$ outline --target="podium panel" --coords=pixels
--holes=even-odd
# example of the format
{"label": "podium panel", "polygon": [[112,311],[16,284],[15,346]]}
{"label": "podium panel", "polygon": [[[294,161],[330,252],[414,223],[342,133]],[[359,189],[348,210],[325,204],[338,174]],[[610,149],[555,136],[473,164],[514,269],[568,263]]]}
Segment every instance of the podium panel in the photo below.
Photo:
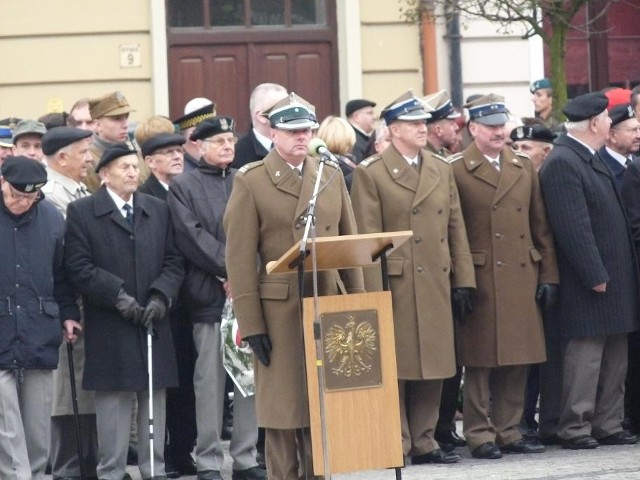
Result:
{"label": "podium panel", "polygon": [[[314,475],[324,475],[322,436],[322,427],[319,399],[318,367],[316,358],[320,358],[327,375],[332,374],[347,376],[337,389],[324,387],[325,430],[326,429],[330,474],[337,473],[397,467],[403,466],[402,442],[398,396],[398,387],[391,298],[391,292],[376,292],[371,293],[317,297],[318,312],[314,312],[314,298],[304,298],[304,328],[305,350],[314,470]],[[322,354],[317,357],[313,323],[315,314],[321,321]],[[361,381],[357,377],[364,377],[373,374],[374,381]],[[339,319],[342,311],[345,318],[342,324]]]}

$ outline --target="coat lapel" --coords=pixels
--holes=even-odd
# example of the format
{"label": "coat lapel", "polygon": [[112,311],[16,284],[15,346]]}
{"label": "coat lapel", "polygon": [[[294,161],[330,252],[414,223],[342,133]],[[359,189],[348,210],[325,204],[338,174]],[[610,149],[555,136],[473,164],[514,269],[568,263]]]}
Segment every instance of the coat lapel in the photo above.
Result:
{"label": "coat lapel", "polygon": [[514,185],[523,173],[521,160],[508,148],[504,148],[501,154],[501,168],[497,190],[493,201],[496,202],[503,198]]}
{"label": "coat lapel", "polygon": [[500,174],[487,160],[484,156],[477,148],[474,141],[463,153],[464,155],[463,159],[465,166],[472,176],[481,180],[497,189],[500,177]]}
{"label": "coat lapel", "polygon": [[410,165],[407,161],[397,150],[392,144],[382,153],[382,159],[388,171],[390,177],[399,185],[413,192],[417,191],[420,180],[420,172]]}
{"label": "coat lapel", "polygon": [[300,196],[301,184],[299,176],[274,150],[264,159],[265,166],[273,183],[277,189],[291,195],[298,197]]}
{"label": "coat lapel", "polygon": [[415,206],[425,200],[437,186],[441,179],[439,172],[433,163],[440,160],[434,159],[425,149],[421,153],[421,164],[418,188],[417,189],[413,204]]}
{"label": "coat lapel", "polygon": [[[131,234],[133,230],[124,217],[118,210],[114,202],[103,185],[93,196],[94,204],[94,212],[97,218],[109,215],[111,219],[111,221]],[[134,223],[135,221],[135,208],[134,206]]]}

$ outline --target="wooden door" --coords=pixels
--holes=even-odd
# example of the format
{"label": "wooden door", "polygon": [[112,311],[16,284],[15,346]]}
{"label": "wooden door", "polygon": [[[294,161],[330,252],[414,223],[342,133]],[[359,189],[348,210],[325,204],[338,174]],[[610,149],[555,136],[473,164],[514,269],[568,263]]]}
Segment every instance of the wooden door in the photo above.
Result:
{"label": "wooden door", "polygon": [[[236,119],[238,132],[243,133],[250,129],[249,99],[252,89],[262,82],[278,83],[295,92],[316,106],[316,114],[320,120],[331,113],[339,114],[335,0],[244,0],[242,14],[230,15],[225,19],[215,19],[214,12],[232,0],[167,0],[168,15],[170,115],[174,118],[181,116],[186,102],[195,97],[206,97],[216,101],[218,114],[229,115]],[[264,16],[255,11],[266,1],[271,3],[270,8],[277,12],[281,6],[283,15]],[[185,14],[186,2],[201,9],[202,15],[190,11]],[[296,15],[303,3],[309,8],[306,15]],[[224,21],[237,24],[219,26]],[[204,25],[193,25],[199,21]],[[236,0],[234,8],[239,7]]]}

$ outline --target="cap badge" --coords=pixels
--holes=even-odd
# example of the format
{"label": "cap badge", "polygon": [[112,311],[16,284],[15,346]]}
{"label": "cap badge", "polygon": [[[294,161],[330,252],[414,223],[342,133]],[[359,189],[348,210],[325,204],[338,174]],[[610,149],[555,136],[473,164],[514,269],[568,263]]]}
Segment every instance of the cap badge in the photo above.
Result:
{"label": "cap badge", "polygon": [[32,192],[30,191],[34,190],[34,185],[32,184],[27,184],[24,188],[24,192],[27,193]]}
{"label": "cap badge", "polygon": [[223,130],[228,130],[229,128],[229,126],[226,118],[222,117],[220,120],[220,128]]}

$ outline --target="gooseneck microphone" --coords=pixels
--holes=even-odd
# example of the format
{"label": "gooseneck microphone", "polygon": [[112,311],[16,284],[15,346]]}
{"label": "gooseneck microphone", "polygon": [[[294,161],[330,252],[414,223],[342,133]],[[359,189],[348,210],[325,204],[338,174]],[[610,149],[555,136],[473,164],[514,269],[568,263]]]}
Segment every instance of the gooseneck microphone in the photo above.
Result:
{"label": "gooseneck microphone", "polygon": [[337,157],[330,151],[328,149],[325,142],[321,139],[316,137],[311,140],[309,144],[309,150],[312,155],[318,155],[326,159],[328,159],[336,163],[336,164],[340,164],[340,159]]}

